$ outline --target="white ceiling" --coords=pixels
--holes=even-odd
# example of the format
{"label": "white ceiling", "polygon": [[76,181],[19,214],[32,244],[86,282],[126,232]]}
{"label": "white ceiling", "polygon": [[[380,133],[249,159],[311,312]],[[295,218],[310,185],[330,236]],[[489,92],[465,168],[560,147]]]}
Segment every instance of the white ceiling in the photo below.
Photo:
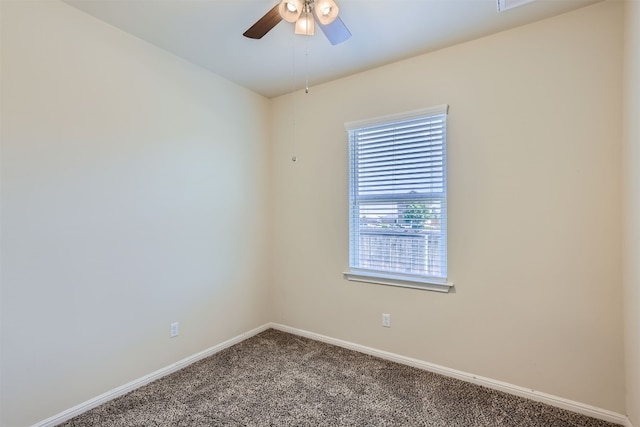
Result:
{"label": "white ceiling", "polygon": [[498,14],[495,0],[336,0],[340,8],[340,16],[351,32],[352,38],[333,47],[318,28],[315,36],[294,36],[293,24],[282,21],[260,41],[246,38],[241,34],[280,0],[64,0],[69,4],[121,29],[267,97],[272,97],[291,92],[294,88],[304,87],[307,76],[310,86],[403,59],[570,11],[601,0],[538,0]]}

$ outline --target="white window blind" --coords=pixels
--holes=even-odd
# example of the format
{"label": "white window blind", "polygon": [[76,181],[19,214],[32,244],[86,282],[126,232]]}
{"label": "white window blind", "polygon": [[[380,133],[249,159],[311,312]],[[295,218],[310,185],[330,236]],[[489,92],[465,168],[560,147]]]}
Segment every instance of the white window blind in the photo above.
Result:
{"label": "white window blind", "polygon": [[350,171],[350,272],[346,276],[351,279],[423,287],[442,285],[447,291],[447,233],[446,122],[448,106],[437,107],[384,118],[346,124],[349,135]]}

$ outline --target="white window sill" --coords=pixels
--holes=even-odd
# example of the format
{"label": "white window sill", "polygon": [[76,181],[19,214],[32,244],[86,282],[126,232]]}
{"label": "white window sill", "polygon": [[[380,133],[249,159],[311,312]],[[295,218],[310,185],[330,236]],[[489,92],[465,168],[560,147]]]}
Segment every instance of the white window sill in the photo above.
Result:
{"label": "white window sill", "polygon": [[368,271],[351,271],[343,273],[345,279],[352,281],[364,282],[369,283],[425,290],[447,293],[452,290],[454,284],[445,280],[431,279],[417,279],[413,277],[407,277],[399,275],[394,275]]}

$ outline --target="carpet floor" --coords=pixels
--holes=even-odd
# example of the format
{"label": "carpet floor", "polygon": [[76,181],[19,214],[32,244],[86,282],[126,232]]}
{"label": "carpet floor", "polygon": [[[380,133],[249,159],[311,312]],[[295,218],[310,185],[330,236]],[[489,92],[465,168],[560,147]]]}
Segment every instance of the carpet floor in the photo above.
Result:
{"label": "carpet floor", "polygon": [[366,426],[503,427],[613,427],[613,424],[461,381],[294,335],[269,329],[236,345],[82,414],[62,424],[67,427],[106,426],[114,427],[149,426]]}

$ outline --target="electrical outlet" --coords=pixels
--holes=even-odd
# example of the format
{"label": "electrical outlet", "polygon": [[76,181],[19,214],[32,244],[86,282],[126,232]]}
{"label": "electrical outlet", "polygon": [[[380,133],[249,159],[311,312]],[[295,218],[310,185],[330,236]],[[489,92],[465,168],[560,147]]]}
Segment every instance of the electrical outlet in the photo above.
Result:
{"label": "electrical outlet", "polygon": [[383,313],[382,316],[382,326],[390,328],[391,326],[391,319],[390,314]]}
{"label": "electrical outlet", "polygon": [[170,328],[170,337],[175,337],[179,335],[179,323],[177,322],[173,322],[175,323],[171,323]]}

